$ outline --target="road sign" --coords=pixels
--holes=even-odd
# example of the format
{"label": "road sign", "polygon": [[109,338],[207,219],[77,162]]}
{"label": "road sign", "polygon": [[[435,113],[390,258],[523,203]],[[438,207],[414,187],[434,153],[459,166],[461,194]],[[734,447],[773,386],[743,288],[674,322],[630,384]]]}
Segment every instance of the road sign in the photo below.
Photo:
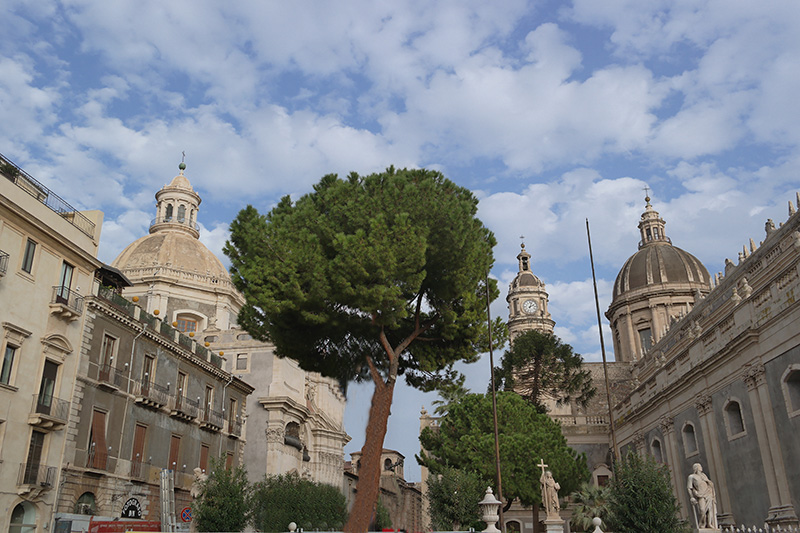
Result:
{"label": "road sign", "polygon": [[180,513],[181,519],[184,522],[191,522],[192,520],[192,512],[190,507],[184,507]]}

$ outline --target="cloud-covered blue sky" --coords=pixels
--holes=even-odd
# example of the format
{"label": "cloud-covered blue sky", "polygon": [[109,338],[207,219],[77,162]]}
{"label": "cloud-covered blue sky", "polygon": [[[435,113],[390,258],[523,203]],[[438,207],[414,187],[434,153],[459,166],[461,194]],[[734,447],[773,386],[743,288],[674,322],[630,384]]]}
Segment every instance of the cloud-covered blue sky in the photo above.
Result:
{"label": "cloud-covered blue sky", "polygon": [[[75,206],[105,211],[100,257],[109,263],[129,242],[146,233],[154,211],[153,193],[175,175],[182,150],[186,152],[189,179],[204,199],[199,217],[203,242],[220,254],[229,222],[247,202],[266,212],[283,194],[302,195],[325,173],[373,172],[391,165],[433,167],[479,195],[481,219],[498,235],[495,270],[504,292],[515,272],[521,234],[533,256],[533,269],[547,284],[557,333],[591,361],[600,359],[583,220],[590,219],[603,310],[607,307],[616,271],[636,249],[645,185],[651,188],[652,203],[667,221],[667,232],[675,244],[698,256],[713,274],[751,238],[761,241],[766,218],[782,221],[800,183],[800,9],[796,1],[700,0],[449,1],[329,2],[94,0],[37,1],[7,0],[0,5],[0,151]],[[414,461],[419,408],[436,398],[402,388],[396,396],[386,445],[407,455],[407,478],[419,476]],[[353,452],[361,447],[370,390],[353,386],[346,420]],[[470,386],[482,392],[488,381],[486,358],[468,370]],[[508,316],[502,297],[492,307],[494,316]]]}

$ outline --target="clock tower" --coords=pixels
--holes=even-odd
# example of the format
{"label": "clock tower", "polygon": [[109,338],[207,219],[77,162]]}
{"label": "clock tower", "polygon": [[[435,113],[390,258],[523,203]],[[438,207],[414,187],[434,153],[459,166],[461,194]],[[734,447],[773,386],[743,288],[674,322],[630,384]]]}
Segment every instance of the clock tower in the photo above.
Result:
{"label": "clock tower", "polygon": [[530,330],[536,330],[552,334],[555,323],[552,319],[548,309],[548,294],[545,289],[545,284],[531,272],[530,254],[526,252],[524,242],[521,246],[521,251],[517,257],[519,264],[519,271],[510,285],[507,300],[509,307],[509,314],[508,327],[510,336],[512,340],[518,335]]}

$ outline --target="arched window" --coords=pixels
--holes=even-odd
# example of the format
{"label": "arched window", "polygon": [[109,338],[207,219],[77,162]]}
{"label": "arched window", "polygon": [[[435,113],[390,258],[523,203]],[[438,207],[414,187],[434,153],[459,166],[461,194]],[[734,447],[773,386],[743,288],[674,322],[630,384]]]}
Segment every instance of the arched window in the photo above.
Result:
{"label": "arched window", "polygon": [[656,438],[654,438],[651,443],[651,448],[652,454],[655,460],[660,463],[664,463],[663,458],[662,446],[660,440]]}
{"label": "arched window", "polygon": [[694,425],[688,422],[684,426],[682,431],[685,454],[687,457],[692,455],[698,453],[698,449]]}
{"label": "arched window", "polygon": [[286,424],[285,430],[284,443],[295,448],[299,450],[303,450],[303,445],[300,439],[300,425],[296,422],[290,422]]}
{"label": "arched window", "polygon": [[745,427],[740,404],[735,400],[731,400],[724,406],[726,426],[728,431],[728,437],[731,438],[737,437],[745,434]]}
{"label": "arched window", "polygon": [[183,333],[197,332],[202,329],[203,319],[201,316],[186,312],[178,312],[175,319],[177,323],[176,328]]}
{"label": "arched window", "polygon": [[384,462],[384,470],[391,470],[392,468],[392,461],[390,458],[386,458]]}
{"label": "arched window", "polygon": [[800,416],[800,365],[791,365],[785,372],[783,376],[782,386],[788,413],[791,417]]}
{"label": "arched window", "polygon": [[94,515],[96,512],[96,500],[94,494],[91,492],[84,492],[78,499],[75,506],[75,513],[85,515]]}
{"label": "arched window", "polygon": [[186,209],[184,205],[180,205],[178,208],[178,217],[177,215],[178,222],[183,223],[185,222],[185,215]]}
{"label": "arched window", "polygon": [[9,526],[8,533],[34,533],[36,529],[36,509],[30,502],[22,502],[15,506],[12,511]]}
{"label": "arched window", "polygon": [[172,220],[173,214],[173,205],[171,204],[167,204],[164,219],[164,221],[168,222]]}
{"label": "arched window", "polygon": [[520,524],[518,521],[511,520],[506,522],[506,529],[507,533],[520,533],[521,529]]}

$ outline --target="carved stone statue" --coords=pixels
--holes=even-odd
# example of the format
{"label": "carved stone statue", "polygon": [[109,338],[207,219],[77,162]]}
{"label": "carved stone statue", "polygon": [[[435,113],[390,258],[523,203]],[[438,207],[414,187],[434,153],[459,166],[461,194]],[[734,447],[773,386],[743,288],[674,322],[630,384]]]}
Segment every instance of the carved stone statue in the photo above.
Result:
{"label": "carved stone statue", "polygon": [[698,529],[718,529],[717,518],[717,508],[714,484],[703,471],[702,466],[698,463],[693,464],[693,473],[688,476],[687,488],[689,492],[691,504],[693,505]]}
{"label": "carved stone statue", "polygon": [[554,479],[551,471],[548,470],[543,472],[540,479],[541,486],[542,500],[546,513],[548,517],[558,517],[560,509],[558,490],[560,490],[560,485]]}
{"label": "carved stone statue", "polygon": [[190,493],[192,498],[196,499],[201,497],[204,491],[204,484],[208,477],[202,470],[200,467],[196,467],[193,472],[194,472],[194,480],[192,484]]}

